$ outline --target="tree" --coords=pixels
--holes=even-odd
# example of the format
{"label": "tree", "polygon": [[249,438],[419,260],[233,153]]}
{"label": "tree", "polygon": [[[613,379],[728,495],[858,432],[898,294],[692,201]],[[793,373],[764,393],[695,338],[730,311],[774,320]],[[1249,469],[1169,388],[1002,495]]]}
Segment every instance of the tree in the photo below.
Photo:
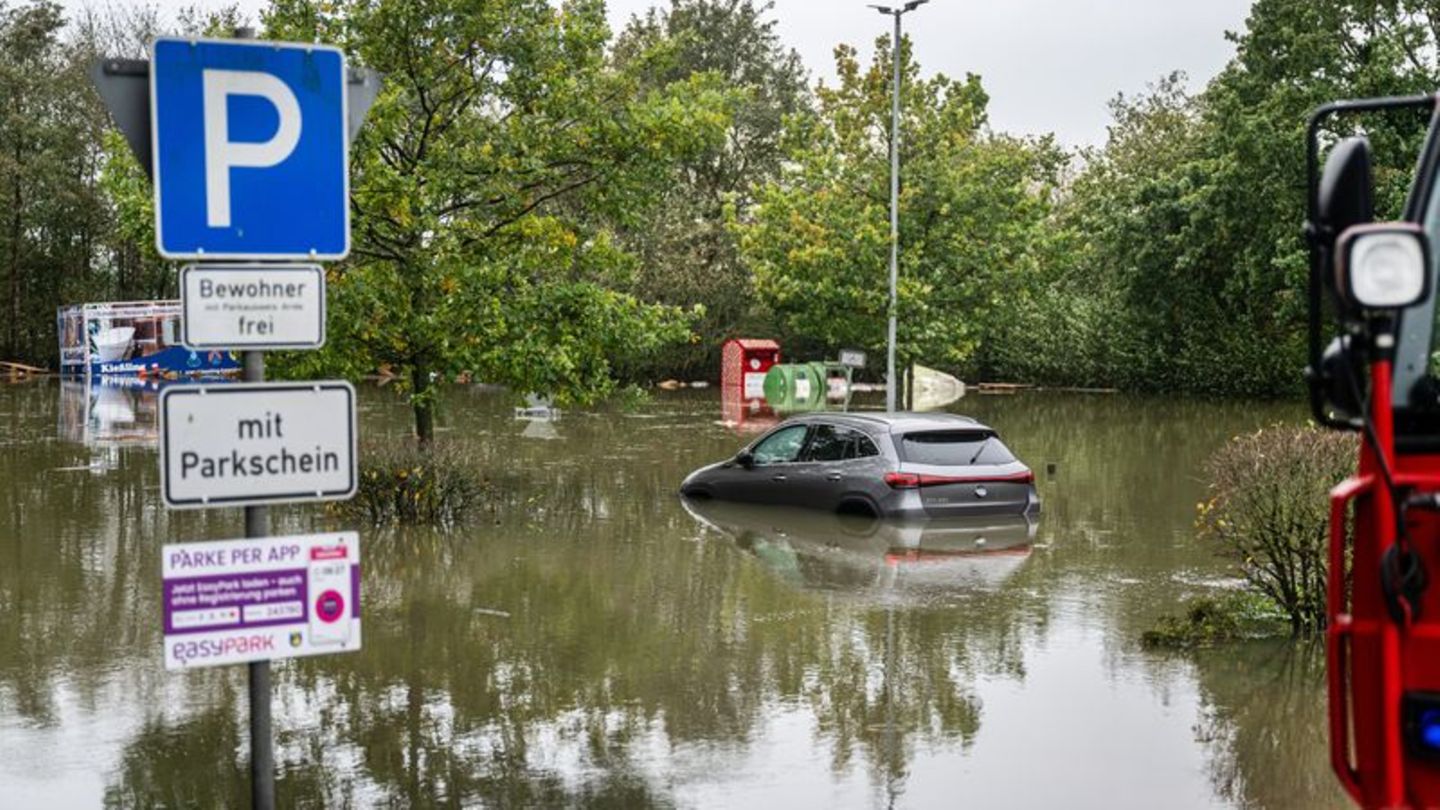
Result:
{"label": "tree", "polygon": [[400,374],[410,396],[421,444],[433,438],[434,379],[470,372],[480,379],[570,400],[588,400],[610,389],[615,359],[643,355],[687,337],[689,316],[675,308],[645,304],[623,291],[635,264],[606,228],[587,227],[575,211],[603,212],[610,222],[634,222],[644,215],[677,159],[711,147],[728,125],[727,96],[713,76],[703,74],[651,89],[606,57],[607,29],[601,0],[466,2],[462,0],[353,0],[336,3],[276,0],[264,17],[269,37],[332,42],[344,48],[354,61],[383,72],[386,82],[352,151],[353,260],[330,272],[330,342],[325,351],[290,360],[294,374],[330,370],[356,376],[385,364]]}
{"label": "tree", "polygon": [[[1357,0],[1258,0],[1237,43],[1236,55],[1221,73],[1193,96],[1183,90],[1183,77],[1169,77],[1138,98],[1119,97],[1112,106],[1115,118],[1106,147],[1086,155],[1086,168],[1071,186],[1060,212],[1066,250],[1048,267],[1036,298],[1043,305],[1020,313],[1027,327],[1002,336],[990,360],[1002,372],[1032,379],[1227,394],[1285,394],[1299,390],[1303,362],[1308,253],[1298,234],[1304,217],[1305,127],[1311,109],[1333,99],[1431,91],[1440,77],[1436,58],[1440,18],[1429,4],[1361,2]],[[1382,216],[1399,216],[1425,129],[1424,115],[1409,111],[1334,120],[1325,140],[1363,132],[1377,149],[1377,205]],[[1024,334],[1045,334],[1041,351],[1029,351]]]}
{"label": "tree", "polygon": [[753,280],[738,255],[734,233],[725,227],[725,205],[733,201],[739,211],[751,210],[753,189],[777,177],[782,159],[781,136],[786,117],[809,111],[808,79],[798,54],[781,41],[772,15],[774,3],[754,0],[671,0],[669,6],[632,19],[615,44],[616,60],[636,70],[647,86],[658,88],[707,72],[718,76],[740,97],[724,139],[676,164],[672,182],[652,216],[621,232],[622,240],[640,259],[632,290],[642,298],[678,305],[704,304],[704,314],[694,327],[701,340],[679,352],[669,352],[661,360],[656,373],[709,376],[716,367],[722,340],[754,322]]}
{"label": "tree", "polygon": [[60,6],[45,0],[17,6],[0,6],[0,200],[0,273],[7,298],[2,335],[4,356],[49,362],[58,355],[54,329],[56,305],[93,285],[92,266],[107,221],[96,188],[102,113],[84,74],[88,53],[63,36],[65,23]]}
{"label": "tree", "polygon": [[[969,363],[987,330],[1028,286],[1063,156],[1047,139],[1028,141],[990,134],[986,126],[986,95],[976,75],[959,82],[941,75],[923,80],[906,41],[902,49],[899,346],[900,357],[955,368]],[[888,307],[890,94],[891,58],[888,39],[881,39],[870,67],[862,70],[853,47],[836,48],[838,85],[818,88],[816,114],[791,118],[785,130],[785,163],[779,179],[761,186],[754,211],[734,213],[741,254],[754,272],[759,299],[776,313],[804,349],[830,351],[845,345],[883,351]]]}

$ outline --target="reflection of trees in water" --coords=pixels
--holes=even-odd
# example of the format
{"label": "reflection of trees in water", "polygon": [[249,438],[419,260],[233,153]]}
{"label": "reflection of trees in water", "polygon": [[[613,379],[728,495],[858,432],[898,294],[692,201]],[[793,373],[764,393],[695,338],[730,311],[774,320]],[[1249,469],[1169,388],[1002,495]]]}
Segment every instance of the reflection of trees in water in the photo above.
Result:
{"label": "reflection of trees in water", "polygon": [[832,747],[832,768],[838,772],[847,769],[858,752],[890,790],[902,786],[916,744],[956,743],[968,748],[980,727],[981,705],[968,684],[974,675],[974,662],[967,649],[968,634],[956,632],[953,615],[899,611],[889,608],[839,622],[846,626],[830,628],[831,642],[807,671],[804,695],[816,718],[818,736]]}
{"label": "reflection of trees in water", "polygon": [[238,751],[246,730],[236,720],[232,694],[218,693],[212,696],[211,707],[174,725],[157,720],[149,722],[128,742],[122,755],[116,781],[105,792],[105,806],[118,808],[147,807],[242,807],[249,799],[248,769],[234,757],[222,753]]}
{"label": "reflection of trees in water", "polygon": [[[1133,555],[1140,553],[1143,565],[1172,571],[1194,563],[1194,549],[1178,547],[1174,539],[1191,540],[1195,504],[1205,490],[1201,463],[1230,436],[1282,420],[1294,422],[1306,418],[1303,409],[1295,403],[1214,402],[1168,398],[1094,395],[1082,397],[1042,393],[1015,397],[966,397],[955,407],[995,426],[1015,453],[1035,469],[1046,515],[1041,530],[1066,540],[1069,535],[1056,533],[1062,527],[1099,527],[1109,532],[1107,545],[1086,560],[1109,571],[1134,569]],[[1047,463],[1058,464],[1054,480],[1046,474]]]}
{"label": "reflection of trees in water", "polygon": [[[249,806],[250,790],[248,763],[236,756],[248,737],[243,697],[237,698],[237,690],[227,684],[208,695],[207,708],[173,724],[157,719],[148,720],[122,751],[119,768],[103,797],[106,808],[168,807],[241,808]],[[277,794],[288,804],[318,807],[345,807],[354,804],[351,788],[322,766],[319,757],[288,760],[277,776]]]}
{"label": "reflection of trees in water", "polygon": [[[279,664],[276,675],[281,795],[303,804],[336,804],[356,795],[409,804],[484,802],[502,806],[569,804],[638,807],[670,803],[644,774],[656,743],[748,743],[776,704],[807,706],[815,714],[817,740],[832,747],[837,770],[864,761],[878,780],[897,785],[916,744],[973,741],[981,709],[966,684],[980,662],[1019,659],[1020,645],[996,647],[1005,617],[960,623],[942,609],[884,612],[847,603],[842,595],[800,594],[736,554],[734,545],[701,538],[692,520],[675,506],[674,484],[685,471],[653,419],[575,420],[561,423],[580,459],[557,460],[530,453],[530,445],[484,444],[498,466],[505,455],[521,492],[501,524],[454,534],[365,531],[365,650],[359,654]],[[25,714],[43,721],[55,712],[47,702],[59,677],[93,693],[113,678],[118,658],[140,694],[164,694],[177,677],[159,670],[158,547],[164,540],[234,536],[238,521],[229,511],[166,513],[157,502],[153,454],[126,450],[120,471],[47,488],[39,471],[6,470],[10,480],[24,482],[3,496],[17,510],[44,504],[44,517],[1,540],[0,595],[25,609],[0,629],[0,688],[11,687]],[[126,747],[108,795],[112,804],[226,806],[245,796],[243,670],[228,668],[184,678],[185,704],[212,707],[195,715],[159,704],[138,711],[144,723]],[[276,531],[306,531],[314,513],[278,512]],[[616,447],[656,462],[592,459],[596,447]],[[84,449],[57,447],[53,467],[84,463]],[[52,538],[43,549],[35,546],[36,533]]]}
{"label": "reflection of trees in water", "polygon": [[[158,566],[146,550],[153,546],[154,509],[142,475],[118,480],[78,470],[57,470],[88,464],[88,450],[54,445],[43,453],[0,454],[0,501],[0,517],[7,525],[0,533],[0,639],[0,700],[26,718],[44,725],[55,721],[55,676],[63,674],[82,700],[93,696],[132,640],[144,637],[144,614],[135,610],[138,601],[156,605],[155,597],[145,595],[158,578]],[[140,453],[122,450],[122,464],[133,464]],[[109,523],[112,528],[97,538],[92,528]]]}
{"label": "reflection of trees in water", "polygon": [[[1061,462],[1059,480],[1046,484],[1040,546],[999,591],[904,604],[865,603],[849,585],[818,593],[796,590],[732,542],[705,535],[675,503],[675,485],[692,467],[730,454],[743,440],[711,424],[714,399],[665,403],[638,417],[568,415],[555,425],[561,441],[529,442],[502,398],[465,398],[441,416],[502,482],[502,522],[451,534],[365,531],[365,651],[276,666],[280,796],[301,805],[367,804],[646,807],[674,803],[653,770],[685,749],[744,748],[761,735],[774,712],[799,707],[814,717],[814,737],[838,771],[861,767],[892,796],[903,790],[909,763],[921,747],[973,745],[983,710],[970,686],[978,675],[1024,678],[1026,653],[1044,640],[1055,600],[1078,586],[1091,593],[1110,640],[1148,610],[1169,608],[1175,594],[1162,583],[1197,557],[1171,537],[1188,526],[1192,497],[1173,488],[1228,433],[1269,417],[1239,409],[1111,401],[1076,409],[1072,398],[973,398],[960,404],[1000,428],[1017,451],[1040,470],[1048,459]],[[103,476],[50,469],[88,463],[90,450],[62,442],[41,442],[0,461],[0,707],[38,725],[63,723],[56,696],[62,686],[93,711],[106,711],[117,679],[136,697],[141,725],[125,747],[108,796],[112,805],[227,806],[245,797],[243,669],[178,676],[160,670],[158,549],[162,542],[237,535],[239,510],[167,514],[159,505],[154,454],[120,449],[120,468]],[[1313,698],[1319,687],[1273,676],[1259,682],[1230,661],[1201,667],[1201,683],[1217,708],[1209,722],[1219,774],[1231,756],[1237,795],[1291,807],[1251,774],[1323,750],[1323,714],[1316,704],[1314,741],[1268,754],[1250,730],[1227,737],[1221,728],[1264,729],[1265,704]],[[54,435],[53,393],[37,388],[44,408],[21,395],[6,430]],[[276,531],[320,529],[320,509],[278,511]],[[367,392],[366,437],[390,416]],[[1315,807],[1333,794],[1296,788]],[[398,430],[409,431],[409,411],[396,407]],[[1105,592],[1119,577],[1143,582]]]}
{"label": "reflection of trees in water", "polygon": [[[1206,483],[1201,469],[1205,459],[1233,435],[1282,421],[1297,422],[1306,418],[1302,406],[1293,402],[1198,401],[1172,398],[1098,395],[1082,397],[1043,393],[1016,397],[969,397],[957,405],[996,427],[1017,455],[1035,467],[1043,505],[1039,542],[1043,548],[1011,583],[1061,593],[1080,601],[1090,623],[1108,628],[1102,639],[1117,667],[1133,660],[1140,635],[1162,614],[1173,613],[1189,598],[1213,593],[1217,581],[1235,575],[1232,564],[1196,538],[1193,524],[1196,503],[1202,499]],[[1053,481],[1044,472],[1048,461],[1059,465]]]}
{"label": "reflection of trees in water", "polygon": [[[609,545],[577,537],[565,555],[517,555],[515,546],[408,532],[375,538],[367,547],[366,648],[360,655],[302,660],[280,667],[278,680],[285,702],[310,708],[284,711],[281,750],[287,774],[304,763],[341,774],[338,786],[294,779],[281,788],[289,797],[319,799],[352,791],[407,805],[487,803],[497,806],[663,806],[671,802],[645,773],[657,739],[672,748],[687,743],[748,742],[776,705],[807,705],[816,717],[816,742],[830,746],[837,771],[863,760],[876,780],[898,792],[916,744],[970,743],[978,730],[980,707],[967,685],[977,666],[1011,648],[982,639],[1012,620],[1003,615],[962,624],[944,610],[885,610],[847,605],[841,596],[800,594],[752,565],[744,564],[721,542],[646,544],[639,557],[618,556]],[[148,729],[129,746],[119,787],[126,795],[164,797],[172,787],[162,781],[143,793],[144,759],[166,757],[163,729]],[[232,738],[186,721],[170,734],[186,738],[196,762],[224,762],[235,758]],[[344,767],[348,757],[360,757],[362,769]],[[385,589],[367,587],[377,577],[389,582]]]}
{"label": "reflection of trees in water", "polygon": [[1327,717],[1323,691],[1325,664],[1322,643],[1285,641],[1258,642],[1202,652],[1194,659],[1205,709],[1195,732],[1209,750],[1209,772],[1217,793],[1240,807],[1340,808],[1349,806],[1329,766]]}

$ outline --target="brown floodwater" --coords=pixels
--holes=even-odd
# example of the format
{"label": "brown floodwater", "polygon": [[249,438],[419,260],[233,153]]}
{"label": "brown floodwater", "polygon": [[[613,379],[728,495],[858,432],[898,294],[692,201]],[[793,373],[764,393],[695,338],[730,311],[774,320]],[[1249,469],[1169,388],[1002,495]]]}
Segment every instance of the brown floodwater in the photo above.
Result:
{"label": "brown floodwater", "polygon": [[[555,421],[517,420],[504,393],[456,387],[443,400],[441,439],[462,442],[491,471],[503,495],[474,525],[454,530],[381,530],[349,524],[318,506],[274,509],[275,533],[356,527],[365,549],[362,652],[275,664],[275,705],[279,803],[305,807],[815,807],[1318,808],[1346,806],[1326,763],[1322,654],[1313,643],[1251,642],[1186,656],[1143,651],[1138,635],[1184,599],[1233,585],[1227,563],[1193,536],[1204,457],[1234,433],[1304,417],[1298,403],[1230,403],[1080,394],[969,395],[950,408],[988,421],[1039,474],[1044,513],[1034,525],[1006,523],[932,532],[799,512],[682,503],[675,490],[686,471],[735,452],[747,430],[726,425],[714,390],[662,393],[639,408],[568,411]],[[161,658],[160,545],[241,535],[239,509],[168,513],[159,502],[153,393],[48,382],[0,387],[0,807],[228,807],[248,802],[245,667],[166,673]],[[362,441],[406,441],[410,413],[389,390],[364,388],[361,397]]]}

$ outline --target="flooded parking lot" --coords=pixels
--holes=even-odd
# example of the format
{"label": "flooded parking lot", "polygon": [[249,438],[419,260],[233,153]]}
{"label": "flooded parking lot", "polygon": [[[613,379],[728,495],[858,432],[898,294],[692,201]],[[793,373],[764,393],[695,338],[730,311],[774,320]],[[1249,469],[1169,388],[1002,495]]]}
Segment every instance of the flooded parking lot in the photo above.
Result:
{"label": "flooded parking lot", "polygon": [[[1344,807],[1326,760],[1322,654],[1316,645],[1261,641],[1185,656],[1142,651],[1139,633],[1185,598],[1225,585],[1226,563],[1193,537],[1203,458],[1235,432],[1303,418],[1299,404],[1205,403],[1112,396],[1037,393],[963,398],[952,408],[990,423],[1037,473],[1044,511],[1038,519],[918,529],[793,510],[681,502],[675,488],[688,470],[732,454],[750,434],[724,423],[714,391],[662,393],[636,410],[569,411],[556,421],[517,420],[505,394],[455,388],[443,403],[440,439],[465,442],[495,474],[500,501],[474,525],[448,532],[352,527],[317,507],[275,510],[275,532],[359,528],[364,546],[364,651],[275,665],[280,803],[299,806],[884,807]],[[241,535],[239,509],[173,514],[159,505],[152,394],[49,383],[0,389],[0,806],[240,806],[248,796],[244,667],[167,674],[161,661],[160,544]],[[411,413],[390,391],[361,388],[362,438],[407,441]]]}

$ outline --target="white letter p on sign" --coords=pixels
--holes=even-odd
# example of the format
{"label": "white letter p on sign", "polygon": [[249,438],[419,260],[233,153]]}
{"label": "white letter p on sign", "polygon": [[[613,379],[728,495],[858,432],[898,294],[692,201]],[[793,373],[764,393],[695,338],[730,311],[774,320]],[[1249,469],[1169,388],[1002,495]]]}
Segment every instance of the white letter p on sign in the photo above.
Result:
{"label": "white letter p on sign", "polygon": [[[273,75],[264,72],[205,69],[203,73],[203,96],[207,201],[207,224],[213,228],[229,227],[231,223],[230,196],[230,169],[234,167],[263,168],[278,165],[294,151],[301,135],[301,114],[297,98],[285,83]],[[232,94],[265,98],[276,108],[279,123],[275,132],[267,142],[234,142],[229,139],[227,101]]]}

